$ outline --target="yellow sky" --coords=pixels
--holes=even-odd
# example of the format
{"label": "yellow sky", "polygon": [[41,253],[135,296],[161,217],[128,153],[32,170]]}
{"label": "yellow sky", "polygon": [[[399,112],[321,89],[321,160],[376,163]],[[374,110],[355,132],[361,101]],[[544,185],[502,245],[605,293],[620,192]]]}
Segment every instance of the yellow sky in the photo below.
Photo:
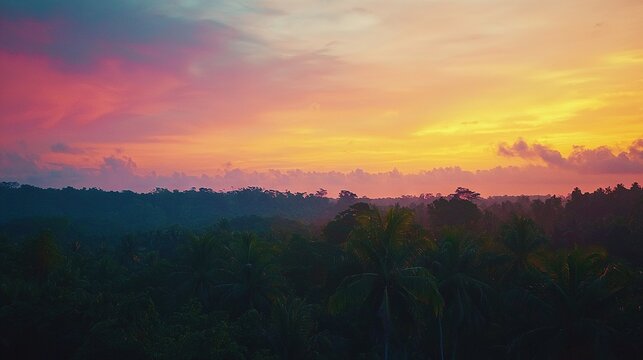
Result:
{"label": "yellow sky", "polygon": [[[372,171],[382,171],[394,168],[409,172],[444,166],[458,165],[468,169],[488,168],[499,165],[520,164],[522,160],[498,158],[495,150],[498,143],[514,141],[519,138],[548,145],[566,154],[576,145],[595,147],[604,145],[624,149],[643,132],[643,1],[540,1],[368,2],[304,2],[296,1],[288,5],[282,2],[265,4],[281,8],[285,13],[271,16],[249,15],[238,20],[282,53],[317,52],[337,60],[341,65],[332,69],[301,99],[277,110],[263,112],[250,122],[242,121],[223,132],[216,130],[218,125],[198,135],[189,134],[180,149],[193,155],[196,167],[212,167],[210,154],[218,152],[236,166],[261,170],[271,168],[299,168],[311,170],[350,170],[357,167]],[[163,162],[156,162],[150,153],[150,164],[161,167]]]}
{"label": "yellow sky", "polygon": [[[64,8],[38,23],[29,14],[15,13],[16,20],[6,25],[24,45],[0,43],[0,63],[7,86],[0,95],[3,108],[0,150],[30,153],[44,167],[72,166],[96,169],[108,155],[132,158],[140,172],[214,174],[236,167],[245,171],[290,170],[348,172],[358,168],[372,173],[397,169],[408,174],[454,165],[472,171],[504,166],[547,165],[535,156],[499,156],[498,147],[522,139],[528,144],[541,144],[568,157],[577,145],[592,149],[604,146],[617,155],[643,136],[643,0],[537,0],[378,1],[282,0],[278,1],[158,2],[147,7],[126,7],[144,25],[139,38],[135,24],[117,24],[124,9],[100,8],[105,14],[99,19],[77,19],[91,13]],[[52,31],[65,19],[75,34]],[[120,27],[128,27],[132,36],[123,36]]]}

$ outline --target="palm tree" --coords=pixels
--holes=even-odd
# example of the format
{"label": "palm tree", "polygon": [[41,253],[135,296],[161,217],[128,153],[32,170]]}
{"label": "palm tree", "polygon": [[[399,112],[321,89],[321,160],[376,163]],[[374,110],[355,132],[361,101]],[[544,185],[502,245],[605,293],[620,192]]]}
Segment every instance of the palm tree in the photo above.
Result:
{"label": "palm tree", "polygon": [[528,349],[529,352],[540,351],[543,356],[550,358],[610,358],[610,344],[615,337],[615,331],[610,324],[610,317],[616,310],[618,297],[625,289],[630,277],[622,266],[607,262],[605,253],[598,250],[583,250],[576,248],[558,253],[543,263],[542,269],[548,277],[545,281],[541,297],[546,320],[543,324],[520,335],[513,343],[510,350],[519,353]]}
{"label": "palm tree", "polygon": [[283,359],[300,359],[311,358],[312,352],[313,333],[316,325],[313,316],[313,306],[305,303],[302,299],[294,298],[280,299],[275,302],[271,314],[270,337],[277,354]]}
{"label": "palm tree", "polygon": [[504,280],[508,277],[519,277],[524,275],[531,270],[533,270],[533,257],[535,253],[545,242],[544,234],[533,220],[529,218],[514,216],[509,222],[503,225],[500,234],[500,241],[504,246],[508,253],[509,267],[505,272]]}
{"label": "palm tree", "polygon": [[175,274],[179,283],[179,294],[184,294],[190,296],[195,296],[200,299],[204,306],[208,306],[212,299],[214,287],[217,283],[217,269],[220,265],[217,256],[221,251],[222,247],[212,237],[206,236],[193,238],[190,242],[185,250],[183,261],[183,265]]}
{"label": "palm tree", "polygon": [[477,278],[480,272],[478,247],[466,233],[456,230],[451,230],[444,234],[437,247],[431,254],[432,261],[430,267],[438,279],[440,292],[444,298],[445,304],[443,318],[438,319],[441,332],[443,319],[447,326],[446,336],[453,359],[456,358],[456,351],[460,348],[471,351],[476,351],[470,344],[466,346],[457,346],[462,337],[465,342],[481,341],[479,334],[487,323],[490,315],[490,298],[491,287]]}
{"label": "palm tree", "polygon": [[242,234],[240,238],[233,240],[224,250],[223,256],[224,266],[217,269],[218,279],[218,284],[215,288],[221,293],[221,301],[223,305],[239,312],[249,309],[255,309],[266,314],[270,310],[272,303],[283,295],[283,281],[276,270],[271,249],[259,242],[253,234]]}
{"label": "palm tree", "polygon": [[394,329],[408,329],[421,310],[422,305],[432,306],[434,314],[439,314],[442,308],[442,300],[435,280],[426,268],[415,266],[415,262],[427,247],[426,242],[412,233],[413,214],[407,209],[396,206],[383,215],[378,209],[372,209],[359,217],[359,225],[352,233],[347,247],[361,261],[364,272],[346,277],[329,300],[330,311],[335,314],[351,307],[365,307],[376,313],[381,323],[382,336],[384,340],[384,358],[389,359],[389,346],[394,334]]}

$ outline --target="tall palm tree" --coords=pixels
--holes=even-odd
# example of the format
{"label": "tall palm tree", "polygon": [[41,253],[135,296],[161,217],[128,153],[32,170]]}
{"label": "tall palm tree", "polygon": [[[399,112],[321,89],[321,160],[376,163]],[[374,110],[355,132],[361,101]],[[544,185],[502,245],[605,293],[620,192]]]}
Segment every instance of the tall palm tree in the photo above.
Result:
{"label": "tall palm tree", "polygon": [[548,277],[543,284],[543,290],[541,296],[545,315],[545,323],[520,335],[512,344],[511,350],[518,354],[526,350],[533,353],[538,350],[541,357],[554,358],[608,358],[612,356],[610,346],[614,339],[615,331],[610,324],[610,317],[616,310],[618,297],[625,289],[630,277],[622,266],[608,262],[605,253],[600,251],[576,248],[570,251],[564,251],[556,254],[543,263],[542,269]]}
{"label": "tall palm tree", "polygon": [[[451,358],[455,359],[458,349],[477,351],[470,343],[480,339],[480,335],[490,316],[490,303],[491,287],[479,279],[480,268],[479,263],[479,250],[475,242],[464,231],[452,230],[444,234],[435,250],[430,253],[431,262],[430,268],[437,278],[440,292],[444,298],[445,304],[444,312],[439,325],[442,330],[442,321],[446,326],[446,334],[448,349],[451,353]],[[461,340],[468,344],[467,346],[458,346]]]}
{"label": "tall palm tree", "polygon": [[330,313],[337,313],[351,307],[366,307],[377,315],[381,324],[381,330],[384,343],[384,358],[389,359],[391,339],[395,338],[394,330],[408,329],[421,310],[421,306],[430,306],[436,315],[442,310],[442,300],[435,280],[428,270],[415,264],[427,247],[427,243],[412,232],[413,214],[407,209],[396,206],[384,214],[374,208],[359,217],[359,226],[351,233],[348,248],[361,262],[364,272],[346,277],[329,300]]}
{"label": "tall palm tree", "polygon": [[179,285],[179,289],[178,293],[189,296],[194,296],[201,300],[204,306],[209,306],[212,300],[214,287],[217,283],[217,268],[220,267],[217,255],[221,252],[222,246],[215,239],[209,236],[194,237],[187,245],[184,253],[183,264],[174,275]]}

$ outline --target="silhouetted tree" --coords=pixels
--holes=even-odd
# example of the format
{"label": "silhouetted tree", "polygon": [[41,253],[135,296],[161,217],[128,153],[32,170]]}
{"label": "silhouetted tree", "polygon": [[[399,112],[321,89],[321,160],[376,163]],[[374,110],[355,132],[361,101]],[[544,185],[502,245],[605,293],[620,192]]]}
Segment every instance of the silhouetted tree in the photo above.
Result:
{"label": "silhouetted tree", "polygon": [[568,252],[557,253],[547,261],[543,262],[542,267],[548,277],[545,281],[542,297],[546,318],[545,323],[518,336],[512,344],[511,351],[518,354],[525,352],[536,357],[567,359],[573,358],[596,359],[613,358],[617,334],[609,322],[610,315],[616,310],[617,297],[625,288],[628,281],[628,275],[620,265],[607,263],[605,253],[575,248]]}
{"label": "silhouetted tree", "polygon": [[326,241],[333,244],[342,244],[346,242],[350,234],[358,225],[358,217],[365,212],[369,211],[370,207],[367,203],[360,202],[350,206],[349,208],[337,214],[333,220],[331,221],[323,228],[322,233]]}
{"label": "silhouetted tree", "polygon": [[248,309],[256,309],[261,312],[268,313],[274,301],[283,296],[283,281],[275,266],[271,249],[258,241],[253,234],[243,234],[227,246],[223,255],[224,266],[216,270],[219,278],[216,288],[221,295],[221,303],[227,308],[232,310],[235,315]]}
{"label": "silhouetted tree", "polygon": [[329,302],[331,312],[336,314],[355,306],[366,306],[371,312],[379,317],[384,345],[384,358],[389,359],[391,338],[401,342],[419,312],[418,307],[423,305],[432,307],[435,314],[439,314],[442,307],[442,300],[434,278],[425,267],[415,266],[416,259],[421,256],[427,245],[424,240],[409,236],[412,223],[412,213],[406,209],[394,207],[384,215],[375,209],[360,217],[360,225],[352,235],[348,247],[362,262],[365,272],[350,276],[344,279]]}
{"label": "silhouetted tree", "polygon": [[439,234],[444,229],[450,227],[457,227],[462,228],[475,229],[478,221],[481,217],[481,212],[475,204],[467,200],[463,200],[458,197],[453,197],[449,200],[443,198],[439,198],[428,205],[429,226],[431,230]]}
{"label": "silhouetted tree", "polygon": [[437,248],[430,253],[431,264],[430,268],[438,280],[439,290],[443,297],[445,305],[440,327],[444,324],[448,350],[451,354],[450,358],[467,357],[465,358],[480,356],[481,346],[476,344],[484,340],[484,331],[488,325],[491,315],[491,298],[492,287],[479,279],[481,270],[478,247],[470,235],[462,231],[452,230],[445,233],[439,241]]}
{"label": "silhouetted tree", "polygon": [[462,187],[458,187],[454,192],[454,193],[448,196],[451,198],[457,198],[461,200],[473,201],[479,199],[480,197],[480,193],[478,193],[467,188]]}
{"label": "silhouetted tree", "polygon": [[295,298],[277,300],[274,305],[271,314],[270,338],[276,353],[283,359],[305,359],[314,357],[313,342],[313,337],[316,326],[316,323],[313,317],[314,313],[313,306],[305,303],[303,300]]}
{"label": "silhouetted tree", "polygon": [[502,227],[500,234],[500,241],[504,247],[508,255],[509,266],[505,273],[505,279],[515,279],[525,275],[528,270],[533,270],[533,255],[545,244],[546,240],[541,230],[532,219],[520,217],[516,216]]}

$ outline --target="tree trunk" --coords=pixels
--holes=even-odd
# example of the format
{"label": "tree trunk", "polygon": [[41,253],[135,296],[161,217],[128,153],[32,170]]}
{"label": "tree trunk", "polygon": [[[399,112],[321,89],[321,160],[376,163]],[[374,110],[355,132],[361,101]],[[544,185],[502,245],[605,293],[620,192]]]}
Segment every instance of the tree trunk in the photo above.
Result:
{"label": "tree trunk", "polygon": [[443,360],[444,360],[444,348],[443,333],[442,322],[442,318],[441,314],[438,318],[439,327],[439,331],[440,349],[440,359]]}

